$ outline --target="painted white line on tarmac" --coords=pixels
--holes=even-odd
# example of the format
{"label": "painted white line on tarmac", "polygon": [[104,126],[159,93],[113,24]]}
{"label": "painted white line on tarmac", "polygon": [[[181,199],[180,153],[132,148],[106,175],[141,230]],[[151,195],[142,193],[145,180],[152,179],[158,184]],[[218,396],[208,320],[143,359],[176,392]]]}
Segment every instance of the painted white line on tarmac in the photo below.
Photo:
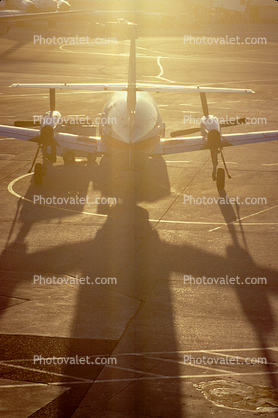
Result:
{"label": "painted white line on tarmac", "polygon": [[[206,378],[212,378],[219,377],[223,378],[223,373],[221,374],[207,374],[193,375],[195,374],[189,375],[165,376],[157,377],[150,377],[134,378],[112,379],[96,380],[94,383],[127,382],[138,381],[171,379],[181,379]],[[244,376],[265,375],[274,374],[278,374],[278,372],[264,372],[244,373],[230,372],[226,374],[225,373],[225,377],[234,376],[238,377],[241,376],[246,377]]]}
{"label": "painted white line on tarmac", "polygon": [[48,372],[48,371],[35,368],[28,367],[22,366],[17,365],[8,363],[5,361],[1,361],[0,364],[5,366],[8,367],[26,370],[44,374],[51,375],[59,377],[66,377],[79,380],[83,382],[88,380],[84,378],[80,378],[76,376],[72,376],[58,373],[52,372]]}
{"label": "painted white line on tarmac", "polygon": [[[226,374],[228,373],[229,374],[230,372],[226,370],[219,370],[218,368],[210,367],[204,366],[206,365],[192,364],[191,363],[185,364],[184,362],[170,359],[152,356],[148,356],[150,355],[142,357],[153,360],[160,360],[160,361],[165,363],[165,362],[178,364],[186,366],[192,366],[192,367],[204,369],[209,370],[217,371],[217,372],[221,371],[221,373]],[[115,366],[108,365],[108,367],[110,367],[114,368]],[[202,352],[201,350],[200,352]]]}
{"label": "painted white line on tarmac", "polygon": [[[42,383],[36,383],[16,385],[0,385],[0,388],[8,388],[36,386],[47,386],[52,385],[56,386],[68,384],[68,385],[90,383],[102,383],[125,382],[131,382],[151,380],[173,379],[177,379],[210,378],[234,376],[250,376],[257,375],[255,376],[274,374],[278,374],[278,371],[274,372],[250,372],[246,373],[242,372],[231,372],[231,371],[212,368],[199,365],[181,363],[181,361],[160,357],[153,357],[153,355],[186,354],[184,353],[204,353],[216,355],[222,355],[224,354],[230,357],[232,356],[225,353],[230,352],[236,353],[239,352],[261,351],[261,347],[256,348],[241,348],[212,350],[189,350],[162,352],[121,353],[117,354],[117,357],[124,356],[137,356],[150,359],[155,359],[161,362],[170,362],[180,364],[187,366],[192,366],[204,368],[210,370],[214,370],[219,373],[211,374],[200,374],[196,375],[192,374],[171,376],[155,374],[154,373],[115,366],[107,365],[105,366],[115,369],[144,374],[144,376],[135,378],[108,379],[92,380],[56,373],[38,369],[32,369],[27,367],[12,365],[3,361],[0,363],[12,367],[18,367],[22,369],[31,370],[36,372],[43,373],[59,377],[68,377],[77,380],[66,382],[50,382],[46,384]],[[278,351],[278,347],[267,347],[264,349],[271,351]],[[244,357],[239,357],[244,360]],[[237,354],[235,354],[231,357],[233,357]]]}
{"label": "painted white line on tarmac", "polygon": [[[237,220],[226,223],[227,226],[236,223],[241,223],[241,219],[242,220],[255,216],[259,214],[264,213],[270,210],[274,209],[278,207],[278,205],[275,205],[260,211],[254,213],[243,217],[238,219]],[[220,228],[219,227],[215,228],[208,231],[211,232]],[[277,225],[278,223],[271,223],[275,225]],[[247,223],[243,225],[248,225],[248,223]]]}
{"label": "painted white line on tarmac", "polygon": [[[46,384],[40,383],[28,384],[24,385],[0,385],[0,389],[6,388],[34,386],[34,387],[39,386],[62,386],[67,385],[80,384],[84,385],[84,383],[104,383],[127,382],[133,382],[155,380],[176,379],[180,380],[185,379],[202,378],[200,379],[207,378],[214,378],[219,377],[223,378],[223,373],[221,374],[215,374],[187,375],[169,376],[149,377],[133,378],[111,379],[91,380],[87,380],[83,382],[78,381],[60,382],[50,382]],[[231,376],[240,377],[252,376],[257,375],[255,376],[274,374],[278,374],[278,372],[268,372],[240,373],[230,372],[225,375],[227,377]]]}
{"label": "painted white line on tarmac", "polygon": [[[117,353],[117,356],[127,356],[132,355],[136,356],[155,355],[174,354],[195,353],[209,353],[212,351],[216,351],[225,353],[226,352],[250,351],[261,351],[263,347],[254,347],[252,348],[236,348],[226,349],[200,350],[186,350],[166,351],[144,352],[137,352],[121,353]],[[278,351],[278,347],[266,347],[263,349],[268,350],[273,350]]]}
{"label": "painted white line on tarmac", "polygon": [[164,73],[163,67],[162,66],[160,62],[161,56],[158,56],[157,59],[157,65],[159,66],[160,70],[160,72],[158,76],[156,76],[156,78],[167,81],[171,83],[175,83],[175,81],[162,77],[162,76]]}
{"label": "painted white line on tarmac", "polygon": [[[160,219],[162,220],[153,219],[149,219],[149,222],[154,222],[160,224],[169,224],[192,225],[217,225],[217,227],[208,231],[211,232],[218,229],[222,226],[239,223],[243,225],[256,225],[260,226],[273,225],[278,225],[278,223],[242,223],[241,220],[257,215],[278,207],[278,204],[269,208],[241,218],[237,220],[228,223],[224,222],[218,222],[196,221],[184,221],[168,220]],[[40,204],[36,203],[35,205],[38,206],[45,207],[62,211],[70,213],[80,214],[99,217],[107,218],[107,214],[101,214],[84,211],[78,211],[71,209],[62,208],[57,206],[52,205]],[[32,173],[27,173],[17,178],[10,182],[7,188],[10,193],[16,197],[30,203],[35,204],[32,200],[25,197],[21,195],[14,191],[13,187],[17,182],[26,177],[34,174]]]}
{"label": "painted white line on tarmac", "polygon": [[[79,382],[58,382],[40,383],[30,383],[26,384],[4,385],[0,385],[1,390],[2,389],[9,388],[7,389],[15,388],[34,387],[38,387],[42,386],[46,387],[53,386],[59,386],[77,384],[85,384],[82,382],[77,381]],[[85,382],[86,383],[92,383],[95,381],[90,380],[89,382],[89,380]],[[67,390],[71,389],[70,388],[69,386],[68,388],[64,388]]]}

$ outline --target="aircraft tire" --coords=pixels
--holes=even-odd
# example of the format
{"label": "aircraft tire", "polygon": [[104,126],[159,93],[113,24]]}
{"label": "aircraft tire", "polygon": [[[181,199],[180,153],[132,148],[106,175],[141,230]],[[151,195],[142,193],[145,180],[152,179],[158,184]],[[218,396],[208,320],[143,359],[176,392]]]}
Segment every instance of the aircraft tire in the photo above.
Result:
{"label": "aircraft tire", "polygon": [[216,181],[217,189],[221,189],[220,190],[225,188],[225,172],[223,168],[218,168],[217,173],[217,179]]}

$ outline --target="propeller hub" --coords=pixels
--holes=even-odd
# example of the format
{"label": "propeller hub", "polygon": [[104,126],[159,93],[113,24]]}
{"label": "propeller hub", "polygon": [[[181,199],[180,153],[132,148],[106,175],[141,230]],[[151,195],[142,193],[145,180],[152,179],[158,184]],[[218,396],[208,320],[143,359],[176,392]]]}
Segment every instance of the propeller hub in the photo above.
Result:
{"label": "propeller hub", "polygon": [[57,111],[49,111],[48,110],[41,120],[41,124],[42,128],[47,125],[52,127],[54,130],[59,124],[61,125],[63,120],[61,114]]}
{"label": "propeller hub", "polygon": [[220,127],[219,120],[216,116],[212,115],[207,115],[209,116],[203,116],[201,120],[201,131],[204,131],[208,132],[212,130],[216,130],[220,131]]}

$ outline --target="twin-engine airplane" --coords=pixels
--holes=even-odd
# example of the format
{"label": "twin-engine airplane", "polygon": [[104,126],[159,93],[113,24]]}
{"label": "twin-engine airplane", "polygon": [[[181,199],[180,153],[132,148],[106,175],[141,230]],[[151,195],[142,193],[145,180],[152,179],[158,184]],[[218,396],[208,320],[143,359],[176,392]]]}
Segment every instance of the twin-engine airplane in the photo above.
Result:
{"label": "twin-engine airplane", "polygon": [[[103,84],[12,84],[12,88],[29,88],[50,89],[50,110],[43,116],[39,131],[25,126],[34,126],[33,122],[26,121],[16,122],[16,127],[0,125],[0,136],[37,142],[38,148],[30,172],[35,164],[34,178],[35,184],[41,184],[47,168],[47,159],[55,162],[58,149],[62,150],[65,161],[74,161],[75,152],[82,152],[93,158],[99,155],[109,154],[119,160],[123,155],[127,155],[131,169],[135,157],[152,156],[202,150],[210,150],[213,168],[212,176],[220,190],[225,187],[225,172],[223,168],[218,168],[218,153],[222,156],[224,166],[229,178],[222,151],[224,147],[245,144],[278,140],[278,131],[255,132],[251,133],[223,135],[221,129],[235,124],[244,123],[244,119],[231,123],[221,124],[217,117],[209,114],[206,97],[206,93],[254,93],[248,89],[233,89],[171,85],[140,84],[136,82],[136,48],[135,44],[136,32],[136,24],[129,24],[132,30],[130,49],[128,83]],[[55,110],[55,93],[57,89],[69,90],[74,89],[100,91],[113,91],[114,93],[105,104],[102,114],[102,119],[106,123],[99,125],[99,136],[86,136],[62,132],[62,122],[61,114]],[[176,93],[199,92],[204,115],[199,128],[193,128],[170,133],[175,139],[165,139],[165,125],[162,120],[157,104],[149,92],[172,92]],[[35,163],[38,153],[42,148],[43,163]],[[185,135],[195,133],[200,131],[202,135],[186,138]]]}

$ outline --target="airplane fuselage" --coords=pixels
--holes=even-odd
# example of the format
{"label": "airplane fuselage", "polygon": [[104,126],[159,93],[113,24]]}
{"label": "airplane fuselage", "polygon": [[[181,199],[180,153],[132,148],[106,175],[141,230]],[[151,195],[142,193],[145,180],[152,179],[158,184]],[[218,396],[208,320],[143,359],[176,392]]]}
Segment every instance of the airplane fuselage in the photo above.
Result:
{"label": "airplane fuselage", "polygon": [[136,96],[135,112],[130,112],[128,108],[127,91],[120,91],[112,95],[105,104],[102,114],[102,122],[99,127],[101,137],[107,148],[107,152],[111,153],[116,150],[122,151],[131,150],[147,153],[151,153],[154,148],[159,142],[164,135],[164,126],[157,104],[151,95],[147,92],[137,91]]}

